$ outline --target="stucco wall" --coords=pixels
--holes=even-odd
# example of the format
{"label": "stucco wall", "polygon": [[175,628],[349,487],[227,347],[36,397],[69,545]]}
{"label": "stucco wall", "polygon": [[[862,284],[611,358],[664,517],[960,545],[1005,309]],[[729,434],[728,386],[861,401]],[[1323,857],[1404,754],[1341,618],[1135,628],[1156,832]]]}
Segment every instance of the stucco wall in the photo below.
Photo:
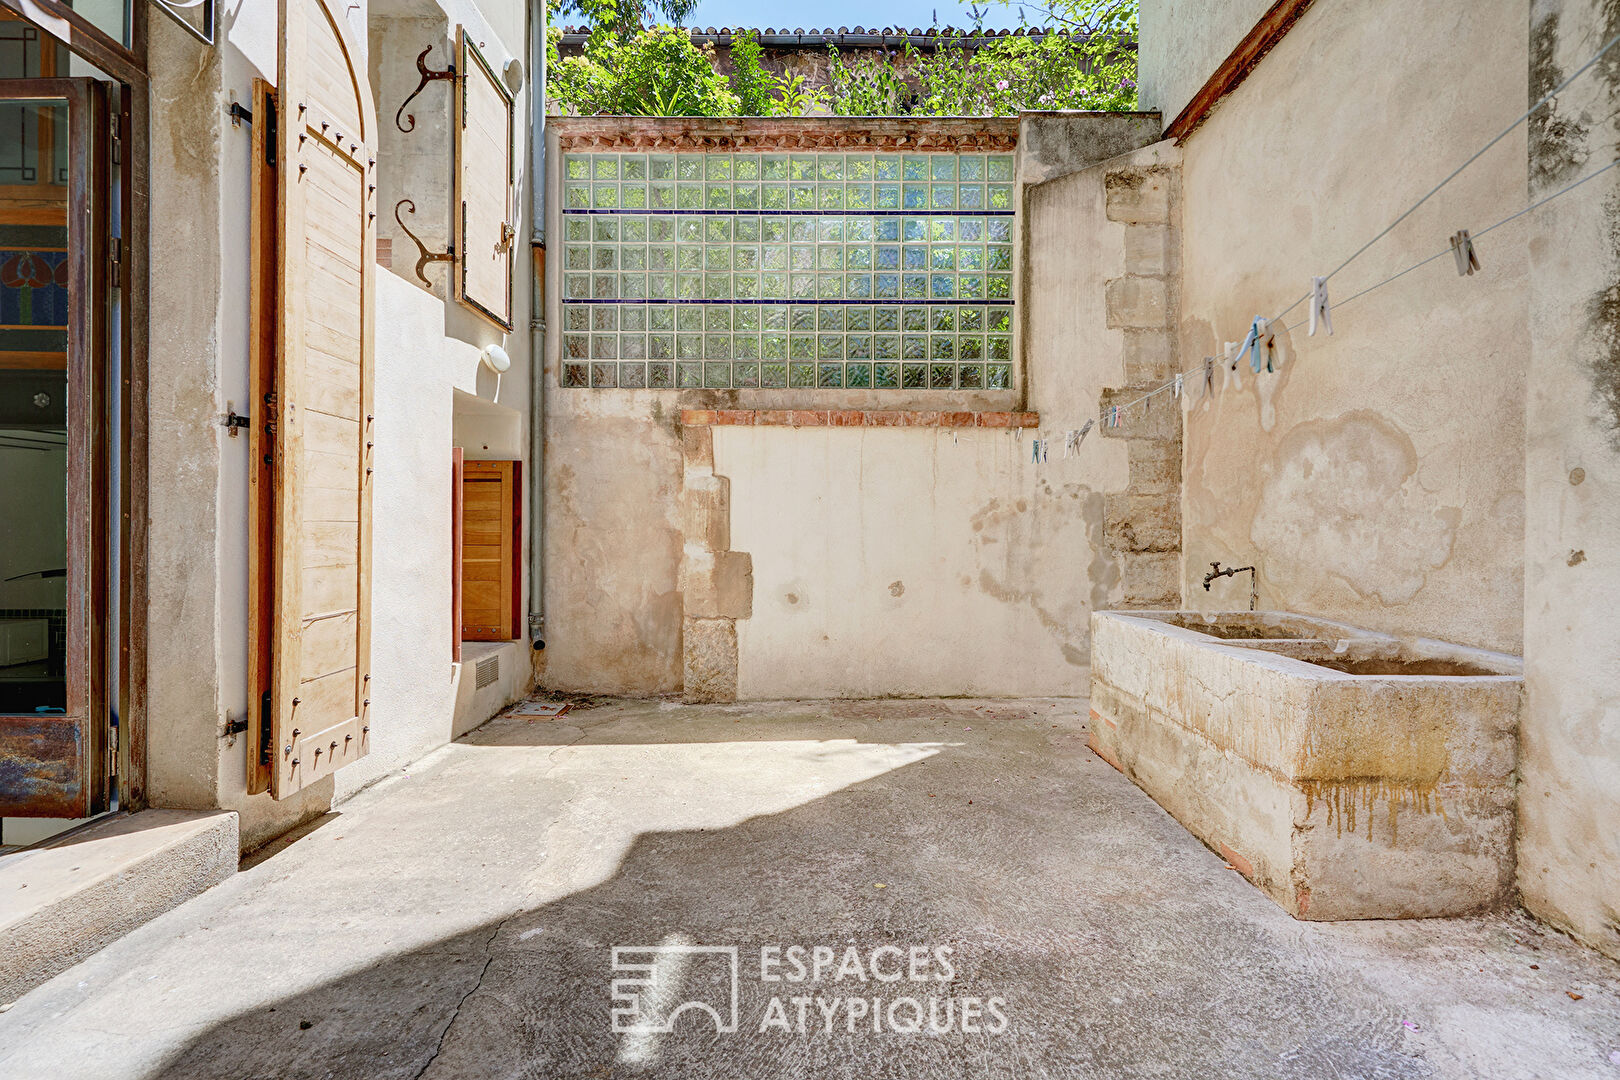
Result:
{"label": "stucco wall", "polygon": [[[1526,454],[1527,501],[1525,638],[1526,696],[1521,743],[1519,885],[1527,907],[1612,955],[1620,956],[1620,617],[1620,336],[1620,241],[1620,180],[1611,172],[1538,211],[1529,250],[1531,303]],[[1542,198],[1613,159],[1615,134],[1612,119],[1620,105],[1620,77],[1612,65],[1600,65],[1574,84],[1531,124],[1531,195]],[[1620,31],[1613,5],[1584,0],[1539,0],[1531,9],[1530,97],[1541,97]]]}
{"label": "stucco wall", "polygon": [[[1027,407],[1041,411],[1041,431],[927,428],[715,427],[712,474],[729,481],[729,548],[752,560],[752,613],[736,620],[737,692],[743,698],[924,694],[1083,694],[1090,609],[1116,603],[1126,593],[1120,564],[1104,534],[1108,497],[1131,483],[1130,450],[1094,430],[1079,457],[1063,460],[1063,431],[1094,415],[1105,389],[1127,381],[1123,330],[1106,328],[1105,283],[1125,272],[1125,222],[1108,219],[1103,160],[1139,147],[1156,137],[1157,117],[1050,117],[1025,119],[1019,149],[1021,259],[1017,289],[1017,364],[1028,377]],[[1020,405],[1021,393],[556,390],[559,349],[553,340],[547,355],[547,633],[541,681],[557,689],[610,693],[672,693],[682,690],[682,458],[681,408],[1004,409]],[[1052,439],[1045,464],[1031,464],[1031,441]],[[552,235],[561,235],[560,204],[551,195]]]}
{"label": "stucco wall", "polygon": [[[527,333],[507,334],[382,268],[376,275],[376,477],[374,520],[372,751],[366,759],[284,801],[245,794],[247,740],[224,735],[226,721],[247,715],[248,439],[227,437],[219,421],[229,407],[250,414],[248,296],[251,127],[231,127],[226,103],[250,100],[253,77],[275,81],[278,32],[274,6],[248,5],[227,25],[220,47],[208,50],[162,17],[152,19],[151,507],[150,520],[149,793],[153,806],[233,809],[241,814],[241,843],[249,848],[450,739],[462,670],[451,662],[450,562],[450,461],[457,393],[488,403],[495,393],[495,378],[478,364],[479,349],[501,342],[515,361],[500,383],[500,405],[487,406],[515,433],[487,457],[523,456],[528,393]],[[449,1],[440,13],[411,4],[401,41],[437,31],[441,59],[457,22],[466,22],[495,63],[524,52],[524,5],[517,0],[488,4],[512,39],[498,39],[473,6]],[[392,75],[376,87],[380,187],[396,188],[394,169],[415,177],[421,149],[393,126],[393,109],[414,84],[414,64],[408,86]],[[423,205],[449,201],[448,96],[441,84],[426,91],[415,107],[425,124],[418,141],[438,140],[439,181],[410,193]],[[528,323],[527,259],[515,263],[514,323]],[[368,9],[358,4],[347,10],[354,38],[365,48]],[[526,162],[519,122],[518,209],[524,208]],[[402,5],[379,1],[370,14],[391,18]]]}
{"label": "stucco wall", "polygon": [[1140,33],[1138,89],[1140,108],[1161,110],[1167,123],[1175,117],[1269,8],[1273,0],[1142,0],[1140,7]]}
{"label": "stucco wall", "polygon": [[[1482,273],[1459,278],[1448,256],[1334,312],[1335,336],[1307,337],[1303,326],[1285,337],[1282,370],[1255,378],[1243,367],[1243,386],[1196,405],[1186,416],[1184,474],[1185,594],[1191,606],[1214,609],[1244,606],[1244,583],[1222,580],[1207,594],[1200,583],[1210,561],[1260,567],[1260,606],[1332,617],[1382,630],[1422,634],[1510,652],[1521,649],[1524,408],[1528,348],[1524,220],[1481,240]],[[1437,0],[1416,21],[1398,0],[1369,0],[1358,4],[1316,4],[1184,145],[1184,292],[1179,334],[1186,367],[1242,338],[1254,316],[1277,314],[1524,110],[1527,37],[1521,6]],[[1442,249],[1457,228],[1478,229],[1525,205],[1525,141],[1520,128],[1330,283],[1330,295],[1341,299]],[[1305,319],[1303,303],[1288,313],[1290,323]]]}

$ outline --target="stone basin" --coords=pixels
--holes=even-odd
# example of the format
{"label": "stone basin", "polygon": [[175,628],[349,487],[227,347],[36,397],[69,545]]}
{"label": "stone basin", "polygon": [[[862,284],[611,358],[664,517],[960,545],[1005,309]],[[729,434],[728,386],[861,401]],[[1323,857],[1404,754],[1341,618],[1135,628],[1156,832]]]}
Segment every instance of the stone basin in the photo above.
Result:
{"label": "stone basin", "polygon": [[1428,639],[1396,637],[1292,612],[1095,612],[1092,617],[1091,746],[1290,913],[1301,919],[1405,918],[1462,914],[1495,906],[1510,899],[1513,881],[1514,789],[1522,668],[1520,658]]}

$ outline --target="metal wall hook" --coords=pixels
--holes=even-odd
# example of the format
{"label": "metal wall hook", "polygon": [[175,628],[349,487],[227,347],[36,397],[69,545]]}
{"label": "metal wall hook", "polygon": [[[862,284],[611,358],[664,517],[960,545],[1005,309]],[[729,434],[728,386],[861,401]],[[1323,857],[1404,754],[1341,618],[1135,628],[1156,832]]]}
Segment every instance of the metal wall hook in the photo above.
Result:
{"label": "metal wall hook", "polygon": [[414,216],[416,209],[413,200],[406,198],[399,201],[396,205],[394,215],[398,224],[412,242],[416,244],[420,254],[415,269],[416,276],[427,286],[431,288],[432,284],[423,272],[428,263],[439,261],[452,262],[455,256],[453,246],[445,252],[441,253],[430,252],[422,242],[405,224],[400,216],[401,208],[407,209]]}
{"label": "metal wall hook", "polygon": [[[418,56],[416,62],[421,77],[418,85],[402,103],[396,114],[396,126],[403,132],[409,133],[415,129],[415,114],[406,114],[405,109],[416,96],[431,82],[439,80],[454,80],[460,77],[453,62],[448,63],[446,69],[438,71],[429,68],[425,61],[433,47],[430,43]],[[410,122],[408,127],[404,121]]]}

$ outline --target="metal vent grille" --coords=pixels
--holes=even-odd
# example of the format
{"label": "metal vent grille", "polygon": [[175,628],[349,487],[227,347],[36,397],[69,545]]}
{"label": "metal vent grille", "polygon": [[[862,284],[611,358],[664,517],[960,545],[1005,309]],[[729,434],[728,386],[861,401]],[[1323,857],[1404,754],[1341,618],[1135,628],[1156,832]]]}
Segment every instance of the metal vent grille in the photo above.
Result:
{"label": "metal vent grille", "polygon": [[481,689],[492,684],[500,677],[500,657],[496,655],[479,660],[475,666],[475,689]]}

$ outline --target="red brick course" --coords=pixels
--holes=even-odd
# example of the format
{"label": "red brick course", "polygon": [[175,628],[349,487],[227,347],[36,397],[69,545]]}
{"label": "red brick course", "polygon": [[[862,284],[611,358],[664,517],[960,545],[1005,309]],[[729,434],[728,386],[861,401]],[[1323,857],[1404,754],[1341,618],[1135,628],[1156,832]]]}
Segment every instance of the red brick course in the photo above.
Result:
{"label": "red brick course", "polygon": [[1030,412],[982,412],[915,410],[683,410],[680,422],[686,426],[747,426],[932,427],[1037,428],[1040,423],[1039,413]]}

